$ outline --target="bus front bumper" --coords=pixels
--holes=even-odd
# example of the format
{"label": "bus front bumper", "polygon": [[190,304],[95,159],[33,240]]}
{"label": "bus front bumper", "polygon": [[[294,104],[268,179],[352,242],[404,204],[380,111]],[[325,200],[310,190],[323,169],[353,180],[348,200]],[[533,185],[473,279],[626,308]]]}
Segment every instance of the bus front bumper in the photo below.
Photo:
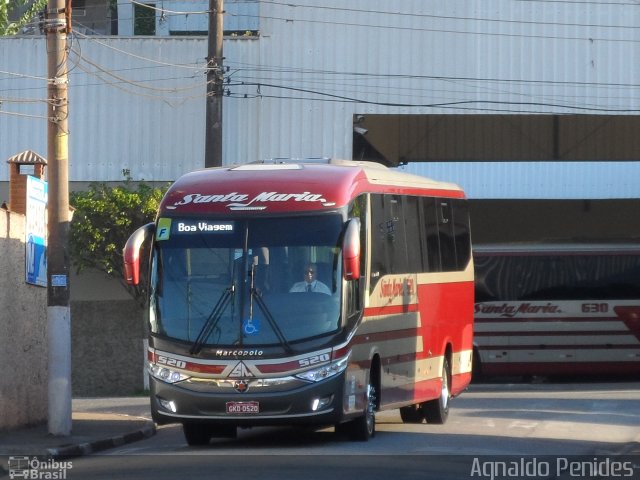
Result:
{"label": "bus front bumper", "polygon": [[203,392],[185,388],[179,384],[169,384],[150,376],[151,408],[154,421],[159,424],[201,421],[219,424],[231,424],[239,426],[276,425],[331,425],[340,422],[343,412],[343,404],[344,372],[323,381],[312,383],[305,383],[289,390],[273,392],[263,392],[258,389],[251,389],[229,392]]}

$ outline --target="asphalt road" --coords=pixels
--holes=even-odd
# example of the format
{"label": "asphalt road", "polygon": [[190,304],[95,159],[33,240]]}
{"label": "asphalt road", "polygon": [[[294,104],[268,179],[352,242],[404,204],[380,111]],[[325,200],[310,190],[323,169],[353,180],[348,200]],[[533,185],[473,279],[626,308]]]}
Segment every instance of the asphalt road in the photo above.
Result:
{"label": "asphalt road", "polygon": [[[240,430],[237,439],[214,439],[208,447],[187,447],[180,426],[171,425],[160,427],[156,436],[93,456],[75,460],[71,478],[175,479],[182,478],[267,478],[317,479],[357,478],[364,475],[367,479],[418,478],[490,478],[492,462],[518,460],[520,468],[538,469],[537,473],[544,473],[547,466],[554,475],[532,478],[566,478],[554,470],[558,461],[578,461],[580,467],[589,468],[616,455],[630,442],[640,439],[640,382],[617,382],[611,383],[473,384],[469,390],[453,401],[449,421],[444,425],[408,425],[401,422],[398,410],[377,414],[377,436],[368,442],[351,442],[335,435],[332,428],[316,431],[287,428],[259,428]],[[133,399],[90,399],[74,401],[74,408],[149,416],[146,398]],[[632,478],[640,478],[640,471],[634,470]]]}

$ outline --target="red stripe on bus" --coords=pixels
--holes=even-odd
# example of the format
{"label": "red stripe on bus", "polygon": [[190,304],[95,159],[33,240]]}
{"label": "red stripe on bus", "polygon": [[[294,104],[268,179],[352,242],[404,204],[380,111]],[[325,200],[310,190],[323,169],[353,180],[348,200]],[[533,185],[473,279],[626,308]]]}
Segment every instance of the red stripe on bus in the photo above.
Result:
{"label": "red stripe on bus", "polygon": [[269,374],[274,373],[289,372],[287,371],[297,370],[301,368],[299,361],[290,361],[290,362],[274,364],[260,364],[254,366],[262,373]]}
{"label": "red stripe on bus", "polygon": [[228,365],[212,365],[200,364],[189,362],[187,362],[185,368],[187,370],[191,372],[213,374],[221,374]]}

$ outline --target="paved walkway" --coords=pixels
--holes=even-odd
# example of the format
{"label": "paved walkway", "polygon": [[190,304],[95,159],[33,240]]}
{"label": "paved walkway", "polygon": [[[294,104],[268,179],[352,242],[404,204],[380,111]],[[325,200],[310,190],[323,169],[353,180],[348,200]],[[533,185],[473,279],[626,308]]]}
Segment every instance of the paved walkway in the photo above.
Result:
{"label": "paved walkway", "polygon": [[[53,436],[48,433],[48,427],[46,423],[29,428],[0,432],[0,457],[9,456],[40,456],[52,458],[65,458],[88,454],[150,437],[156,433],[155,425],[150,419],[139,415],[140,398],[132,398],[130,402],[120,398],[120,405],[117,409],[105,408],[103,399],[74,401],[72,417],[72,431],[70,436]],[[7,462],[0,462],[0,474],[4,466]],[[104,410],[116,410],[116,413]]]}

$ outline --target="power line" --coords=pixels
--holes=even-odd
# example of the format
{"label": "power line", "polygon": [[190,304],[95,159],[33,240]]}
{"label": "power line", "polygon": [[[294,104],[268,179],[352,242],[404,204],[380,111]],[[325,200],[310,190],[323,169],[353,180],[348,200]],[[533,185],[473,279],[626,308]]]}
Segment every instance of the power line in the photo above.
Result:
{"label": "power line", "polygon": [[[429,107],[450,110],[478,112],[511,113],[524,114],[548,114],[553,113],[548,110],[522,109],[506,108],[511,103],[505,101],[503,104],[505,108],[491,107],[454,105],[450,103],[430,104]],[[259,93],[253,94],[236,94],[230,93],[229,97],[241,100],[267,98],[281,100],[304,101],[311,101],[308,97],[298,96],[300,97]],[[312,100],[317,101],[340,103],[345,103],[344,100],[334,99]],[[528,102],[527,104],[533,106],[545,106],[545,103]],[[636,110],[628,110],[627,113],[635,113],[640,112],[640,109]],[[474,101],[468,101],[470,103],[474,102],[479,104],[492,102]],[[622,113],[622,110],[611,110],[611,113]],[[600,113],[608,111],[600,109]],[[588,112],[582,112],[582,114],[588,114]],[[358,103],[356,102],[346,102],[349,103]],[[510,105],[516,105],[515,102]],[[413,107],[419,107],[417,104]],[[428,108],[424,106],[420,108]]]}
{"label": "power line", "polygon": [[1,108],[0,109],[0,115],[15,116],[17,117],[32,118],[44,120],[48,120],[50,119],[46,116],[42,115],[28,114],[7,111]]}
{"label": "power line", "polygon": [[640,43],[640,40],[632,39],[616,38],[592,37],[544,35],[496,32],[487,32],[469,31],[439,28],[428,28],[399,26],[376,24],[363,24],[343,21],[294,18],[290,18],[262,15],[238,14],[238,16],[254,18],[275,20],[290,24],[295,22],[327,25],[345,27],[356,27],[397,30],[416,32],[425,32],[480,36],[534,39],[555,40],[614,42],[625,43]]}
{"label": "power line", "polygon": [[209,14],[210,12],[209,10],[199,11],[175,11],[166,9],[163,7],[156,7],[155,5],[147,4],[134,0],[130,0],[130,3],[146,8],[150,10],[160,12],[164,14],[177,15],[188,15]]}
{"label": "power line", "polygon": [[504,83],[538,84],[543,86],[554,85],[583,86],[607,86],[638,88],[640,84],[592,82],[580,81],[546,80],[510,79],[503,79],[495,77],[476,77],[454,76],[409,74],[395,73],[377,73],[350,71],[324,70],[290,67],[261,65],[257,64],[240,63],[226,62],[231,69],[236,64],[238,69],[257,72],[264,71],[268,72],[285,73],[317,74],[324,75],[344,75],[359,78],[372,78],[422,80],[420,79],[454,81],[474,81]]}
{"label": "power line", "polygon": [[589,5],[612,6],[636,6],[640,5],[636,2],[606,2],[583,0],[509,0],[514,2],[533,3],[545,3],[568,4]]}
{"label": "power line", "polygon": [[[246,86],[255,86],[258,90],[265,87],[315,95],[327,99],[334,101],[341,101],[347,103],[356,103],[366,105],[372,105],[392,107],[413,108],[429,108],[466,106],[474,104],[496,105],[519,106],[530,106],[550,108],[557,108],[568,109],[578,111],[592,111],[616,113],[635,113],[640,112],[640,107],[636,109],[631,109],[627,108],[623,109],[596,107],[590,107],[562,104],[542,102],[528,102],[474,99],[445,102],[433,102],[420,104],[416,103],[405,103],[369,100],[360,98],[334,94],[302,88],[272,84],[261,82],[259,83],[242,83]],[[260,93],[255,96],[265,96]],[[310,100],[307,96],[302,99]]]}
{"label": "power line", "polygon": [[[206,81],[186,86],[164,87],[156,87],[147,85],[143,82],[130,79],[121,76],[95,62],[90,60],[86,56],[81,58],[80,57],[80,62],[85,63],[95,68],[98,72],[114,78],[119,81],[142,89],[151,90],[155,92],[170,93],[175,93],[186,90],[189,90],[206,86]],[[85,70],[86,73],[95,73],[93,72],[89,72]],[[156,83],[159,79],[154,79]],[[75,50],[72,51],[77,54]]]}
{"label": "power line", "polygon": [[[31,79],[43,81],[48,81],[47,77],[36,76],[22,73],[8,71],[0,70],[0,74],[3,74],[11,76],[18,77],[25,79]],[[1,81],[3,79],[1,78],[0,78]]]}
{"label": "power line", "polygon": [[[604,28],[627,29],[640,29],[638,26],[620,25],[607,25],[540,21],[524,20],[499,19],[493,18],[428,14],[408,12],[373,10],[365,10],[353,8],[341,7],[335,7],[324,5],[315,5],[309,4],[301,5],[297,5],[290,2],[280,2],[273,0],[261,0],[261,3],[288,7],[293,8],[306,8],[333,11],[340,11],[352,13],[356,13],[377,14],[387,16],[395,16],[411,18],[418,18],[437,19],[461,21],[476,21],[492,23],[535,25],[568,26],[573,27],[591,27]],[[637,4],[624,4],[627,5],[639,5]],[[597,3],[595,2],[585,2],[588,3]],[[364,26],[369,26],[365,23]]]}

